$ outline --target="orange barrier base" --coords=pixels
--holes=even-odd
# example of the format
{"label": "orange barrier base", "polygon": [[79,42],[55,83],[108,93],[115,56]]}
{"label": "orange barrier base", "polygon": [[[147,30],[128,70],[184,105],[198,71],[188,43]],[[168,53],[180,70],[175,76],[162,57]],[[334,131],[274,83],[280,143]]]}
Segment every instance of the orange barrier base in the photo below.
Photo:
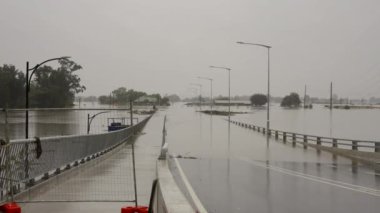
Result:
{"label": "orange barrier base", "polygon": [[4,213],[21,213],[21,208],[16,204],[18,203],[12,202],[11,203],[7,203],[2,205],[1,207],[0,205],[0,211]]}
{"label": "orange barrier base", "polygon": [[122,207],[121,212],[122,213],[148,213],[148,207],[142,206],[132,207],[128,206],[126,207]]}

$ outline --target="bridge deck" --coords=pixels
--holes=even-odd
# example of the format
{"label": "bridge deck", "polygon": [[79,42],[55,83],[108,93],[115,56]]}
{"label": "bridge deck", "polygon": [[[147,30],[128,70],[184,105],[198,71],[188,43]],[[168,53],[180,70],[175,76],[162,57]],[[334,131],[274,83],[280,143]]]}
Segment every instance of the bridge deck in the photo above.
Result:
{"label": "bridge deck", "polygon": [[[29,200],[38,201],[45,200],[49,201],[56,200],[60,201],[69,200],[75,201],[94,200],[133,200],[134,198],[131,159],[131,145],[121,147],[104,157],[84,165],[80,168],[63,175],[57,178],[53,178],[50,183],[38,188],[33,192],[26,195],[23,200]],[[155,127],[162,125],[162,117],[159,112],[153,116],[135,142],[136,169],[138,198],[139,205],[148,205],[149,201],[152,182],[155,177],[156,160],[160,151],[160,143],[161,133],[160,129]],[[25,203],[21,204],[23,212],[92,212],[120,212],[121,207],[127,205],[133,205],[133,203],[117,202],[37,202],[35,203]]]}
{"label": "bridge deck", "polygon": [[295,145],[271,138],[268,145],[264,134],[234,125],[229,125],[223,116],[211,116],[195,112],[194,108],[186,108],[179,105],[170,108],[167,113],[169,120],[167,127],[168,133],[167,139],[170,143],[169,151],[177,154],[180,164],[194,189],[203,204],[209,212],[257,212],[261,213],[270,212],[286,212],[290,213],[305,212],[311,213],[332,212],[352,213],[359,212],[378,212],[380,207],[380,171],[347,158],[310,147],[305,148],[301,145]]}

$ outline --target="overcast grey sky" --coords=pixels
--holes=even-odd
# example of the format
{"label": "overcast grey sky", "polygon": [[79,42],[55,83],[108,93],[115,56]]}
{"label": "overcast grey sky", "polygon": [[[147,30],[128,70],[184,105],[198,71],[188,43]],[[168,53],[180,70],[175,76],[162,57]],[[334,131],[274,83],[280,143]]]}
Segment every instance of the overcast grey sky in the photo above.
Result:
{"label": "overcast grey sky", "polygon": [[[235,41],[244,41],[272,45],[271,54],[271,90],[273,96],[281,96],[293,91],[303,94],[304,85],[308,84],[308,91],[311,96],[328,97],[330,80],[334,82],[335,93],[342,97],[361,97],[380,96],[380,1],[376,0],[189,0],[106,0],[102,1],[88,0],[70,0],[60,1],[44,0],[10,1],[0,0],[0,64],[13,64],[25,71],[25,63],[28,59],[32,65],[48,58],[68,55],[85,68],[78,73],[87,89],[84,95],[96,95],[107,94],[116,87],[123,86],[148,92],[176,93],[182,96],[190,96],[189,83],[199,83],[197,76],[213,77],[214,81],[214,94],[227,94],[227,72],[209,69],[208,65],[226,66],[231,67],[231,86],[233,95],[251,94],[257,92],[266,92],[267,69],[266,52],[264,48],[238,45]],[[208,81],[201,81],[204,85],[204,95],[208,95]]]}

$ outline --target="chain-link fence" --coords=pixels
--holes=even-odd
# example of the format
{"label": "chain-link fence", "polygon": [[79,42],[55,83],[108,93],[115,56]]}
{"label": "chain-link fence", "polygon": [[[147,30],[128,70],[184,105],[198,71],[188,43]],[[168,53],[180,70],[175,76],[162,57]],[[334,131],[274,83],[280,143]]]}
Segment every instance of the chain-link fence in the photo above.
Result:
{"label": "chain-link fence", "polygon": [[[2,201],[13,198],[13,195],[21,193],[20,200],[37,201],[35,192],[40,195],[50,195],[37,199],[48,201],[72,201],[119,200],[130,201],[131,199],[126,195],[133,185],[133,181],[131,181],[132,169],[131,148],[127,146],[120,146],[124,142],[142,129],[152,115],[147,115],[132,126],[126,123],[123,129],[109,132],[102,129],[103,133],[48,137],[11,140],[7,136],[12,128],[11,122],[17,121],[18,111],[10,113],[3,109],[1,117],[4,137],[1,141],[0,154],[0,195]],[[110,185],[102,187],[104,175],[100,175],[96,180],[96,172],[104,172],[108,170],[112,170],[119,171],[119,173],[108,173],[113,175],[113,179],[105,178],[111,180]],[[55,181],[61,180],[59,186],[67,191],[56,188],[48,187],[50,192],[44,192],[49,184],[57,185],[57,182],[52,181],[54,176]],[[79,185],[83,186],[91,182],[100,183],[92,186],[91,190],[80,188]],[[118,111],[110,116],[114,118],[123,118],[123,111]],[[65,178],[70,173],[74,174],[73,177],[77,176],[81,177],[74,182],[75,178]],[[32,191],[40,182],[46,185],[36,190]],[[93,178],[85,181],[83,174],[88,174],[87,177]],[[100,163],[100,159],[107,159],[108,163]],[[113,155],[105,154],[111,151],[116,153]],[[86,164],[86,168],[80,165],[86,162],[91,162]],[[87,190],[87,197],[79,194],[84,193]],[[126,190],[116,190],[122,186]],[[130,180],[130,184],[126,184],[125,180]],[[107,120],[111,117],[106,117],[107,118],[98,120]],[[108,191],[104,188],[115,190]],[[45,115],[52,112],[42,113]]]}

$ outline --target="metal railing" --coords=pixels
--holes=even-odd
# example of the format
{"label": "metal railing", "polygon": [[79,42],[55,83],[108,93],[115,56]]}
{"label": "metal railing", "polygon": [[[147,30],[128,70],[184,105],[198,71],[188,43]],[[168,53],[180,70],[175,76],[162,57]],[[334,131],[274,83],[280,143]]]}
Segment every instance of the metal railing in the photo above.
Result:
{"label": "metal railing", "polygon": [[62,172],[98,157],[113,149],[124,142],[130,137],[143,128],[152,115],[150,115],[135,125],[121,130],[111,132],[87,135],[77,135],[39,138],[12,140],[8,143],[0,145],[0,202],[14,195],[27,189],[34,185]]}
{"label": "metal railing", "polygon": [[[334,148],[350,149],[356,151],[375,152],[380,153],[380,141],[360,140],[355,140],[349,139],[328,137],[312,135],[296,133],[294,132],[283,131],[274,129],[269,129],[269,135],[275,137],[275,139],[280,139],[284,142],[301,143],[307,148],[308,143],[321,146],[327,146],[327,144]],[[266,136],[266,128],[259,126],[240,122],[231,120],[231,124],[232,123],[245,128],[251,129],[255,131],[261,132]]]}

